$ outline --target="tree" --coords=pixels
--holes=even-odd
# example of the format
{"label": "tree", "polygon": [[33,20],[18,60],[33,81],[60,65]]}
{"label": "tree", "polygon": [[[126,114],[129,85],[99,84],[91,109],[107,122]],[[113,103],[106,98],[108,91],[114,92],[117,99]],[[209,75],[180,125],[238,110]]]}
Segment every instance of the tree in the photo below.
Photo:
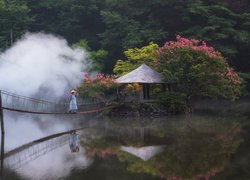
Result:
{"label": "tree", "polygon": [[[242,2],[234,3],[229,0],[213,1],[204,1],[197,7],[193,4],[189,4],[189,16],[192,20],[187,24],[187,28],[180,32],[184,36],[191,38],[195,36],[197,38],[201,38],[214,47],[220,51],[223,55],[227,57],[230,64],[234,66],[248,72],[247,67],[249,68],[249,62],[246,58],[249,50],[250,37],[249,28],[249,24],[246,23],[249,22],[249,17],[245,11],[240,5],[246,3],[244,0]],[[238,8],[237,9],[233,7],[233,4],[237,4]],[[245,57],[242,56],[243,53]]]}
{"label": "tree", "polygon": [[[71,44],[78,42],[82,39],[86,39],[92,51],[97,51],[102,49],[108,52],[107,57],[101,61],[102,65],[102,71],[106,73],[111,73],[117,59],[124,59],[123,52],[128,49],[145,46],[150,42],[154,42],[160,45],[180,34],[189,38],[197,38],[205,40],[209,45],[214,47],[220,51],[222,55],[228,58],[228,62],[240,71],[249,72],[250,66],[250,62],[248,58],[250,55],[250,34],[249,30],[250,26],[250,0],[244,0],[237,1],[231,0],[159,0],[139,0],[135,1],[127,0],[109,0],[105,1],[101,0],[9,0],[0,0],[0,45],[3,49],[10,46],[11,42],[19,38],[27,31],[34,32],[42,32],[50,33],[64,37]],[[98,52],[97,56],[103,55],[103,52]]]}
{"label": "tree", "polygon": [[236,99],[240,93],[241,87],[241,79],[228,64],[223,56],[218,51],[214,50],[214,48],[207,46],[205,42],[200,42],[199,40],[191,39],[191,40],[177,36],[177,41],[170,41],[165,43],[165,45],[158,50],[159,56],[159,61],[157,62],[159,71],[163,74],[167,81],[172,83],[174,91],[178,92],[185,93],[188,98],[195,96],[224,97],[222,98]]}
{"label": "tree", "polygon": [[59,0],[26,0],[31,11],[30,14],[34,16],[34,22],[30,27],[30,31],[35,32],[40,31],[44,31],[50,33],[56,34],[62,36],[67,39],[71,43],[75,43],[82,39],[86,39],[90,44],[91,48],[96,49],[100,48],[99,46],[97,34],[102,32],[102,28],[103,24],[100,15],[100,9],[103,3],[101,0]]}
{"label": "tree", "polygon": [[143,46],[145,47],[139,48],[129,49],[124,52],[125,56],[128,59],[124,60],[118,60],[115,65],[114,70],[113,70],[116,75],[121,76],[135,69],[144,63],[152,67],[155,67],[154,61],[155,63],[159,55],[157,53],[158,45],[153,43],[151,43],[147,46]]}
{"label": "tree", "polygon": [[27,30],[29,25],[32,21],[32,18],[28,16],[29,10],[25,1],[23,0],[0,0],[0,24],[1,28],[0,33],[0,49],[4,49],[12,45],[12,43],[23,35]]}
{"label": "tree", "polygon": [[105,28],[103,32],[99,34],[101,44],[104,49],[109,49],[109,53],[110,61],[109,59],[107,70],[111,70],[115,64],[115,60],[122,57],[122,52],[127,49],[145,45],[151,41],[159,41],[167,37],[167,32],[163,30],[161,26],[159,21],[152,16],[153,6],[154,2],[150,1],[139,1],[123,0],[119,1],[111,0],[106,2],[105,7],[101,12],[101,16],[105,25]]}
{"label": "tree", "polygon": [[[134,1],[128,0],[109,0],[105,1],[101,0],[20,0],[18,2],[27,4],[29,17],[32,17],[33,21],[28,27],[28,30],[32,32],[42,31],[62,36],[66,38],[70,44],[75,43],[82,39],[87,39],[89,46],[94,52],[103,49],[109,53],[103,62],[103,72],[111,73],[117,59],[124,59],[123,52],[128,49],[145,46],[152,41],[161,45],[167,40],[173,39],[177,33],[189,38],[199,38],[204,40],[212,46],[219,50],[224,56],[228,57],[229,63],[241,71],[248,72],[250,67],[250,61],[248,60],[250,49],[249,43],[250,35],[249,30],[250,26],[249,21],[250,2],[247,0],[236,1],[232,0],[190,0],[186,1],[180,0],[153,0],[155,1],[143,0]],[[0,32],[9,32],[1,37],[10,39],[9,28],[2,26]],[[16,0],[0,0],[4,2],[18,1]]]}
{"label": "tree", "polygon": [[87,57],[88,62],[91,63],[91,67],[89,71],[102,71],[103,67],[105,63],[105,59],[107,58],[108,52],[103,49],[100,49],[96,51],[91,50],[91,49],[88,44],[88,41],[84,39],[78,42],[73,44],[73,48],[80,48],[88,51],[89,55]]}

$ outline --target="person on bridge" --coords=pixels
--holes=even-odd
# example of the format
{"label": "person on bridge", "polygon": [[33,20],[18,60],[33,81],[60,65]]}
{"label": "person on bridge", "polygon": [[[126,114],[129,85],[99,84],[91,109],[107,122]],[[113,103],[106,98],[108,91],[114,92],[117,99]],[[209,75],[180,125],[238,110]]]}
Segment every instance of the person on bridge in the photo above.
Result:
{"label": "person on bridge", "polygon": [[76,113],[78,108],[77,106],[76,95],[76,90],[74,89],[73,88],[70,92],[70,97],[69,112],[72,113]]}

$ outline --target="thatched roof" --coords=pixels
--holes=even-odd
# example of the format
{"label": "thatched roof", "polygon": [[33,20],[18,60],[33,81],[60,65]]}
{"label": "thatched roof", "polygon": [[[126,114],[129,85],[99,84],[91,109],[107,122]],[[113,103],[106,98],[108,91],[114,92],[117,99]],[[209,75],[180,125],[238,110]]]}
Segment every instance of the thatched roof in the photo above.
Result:
{"label": "thatched roof", "polygon": [[116,82],[119,83],[163,83],[162,79],[163,79],[161,74],[152,69],[148,66],[144,64],[143,64],[136,69],[125,75],[120,77],[121,78],[116,79]]}

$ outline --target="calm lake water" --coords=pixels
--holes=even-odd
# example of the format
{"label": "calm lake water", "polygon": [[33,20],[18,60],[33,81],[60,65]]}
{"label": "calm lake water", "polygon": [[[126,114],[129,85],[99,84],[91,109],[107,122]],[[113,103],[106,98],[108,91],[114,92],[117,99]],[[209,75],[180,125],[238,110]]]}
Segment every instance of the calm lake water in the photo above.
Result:
{"label": "calm lake water", "polygon": [[155,180],[159,179],[180,180],[204,179],[221,180],[250,180],[250,119],[248,115],[239,113],[226,113],[222,114],[200,113],[182,116],[173,116],[161,118],[126,118],[86,117],[78,115],[56,116],[41,115],[39,116],[12,113],[5,111],[5,126],[6,130],[5,147],[6,152],[27,143],[46,136],[76,128],[87,127],[83,130],[78,132],[80,151],[73,153],[70,151],[69,144],[62,145],[48,152],[44,152],[37,158],[28,162],[17,169],[4,168],[4,179],[10,180],[29,179],[34,180],[38,179],[45,180],[80,180],[84,179],[91,180]]}

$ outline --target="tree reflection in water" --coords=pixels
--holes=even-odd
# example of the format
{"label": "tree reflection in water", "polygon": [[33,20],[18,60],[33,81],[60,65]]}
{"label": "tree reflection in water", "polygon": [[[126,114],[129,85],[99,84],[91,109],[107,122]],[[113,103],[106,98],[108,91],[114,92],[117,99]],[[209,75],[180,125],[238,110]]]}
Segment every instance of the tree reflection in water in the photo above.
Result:
{"label": "tree reflection in water", "polygon": [[[192,117],[192,120],[184,119],[185,120],[166,121],[158,126],[150,126],[129,124],[129,126],[110,124],[104,130],[93,130],[89,132],[89,137],[82,139],[81,143],[86,149],[86,155],[90,158],[94,156],[104,157],[113,155],[117,156],[120,161],[127,164],[127,170],[134,173],[146,173],[154,176],[172,180],[193,179],[210,179],[208,178],[214,176],[219,172],[223,171],[224,167],[229,163],[230,157],[237,149],[242,140],[240,124],[233,121],[221,118],[214,119],[210,119],[198,117]],[[125,151],[120,147],[130,147],[139,148],[150,146],[162,146],[163,150],[156,154],[148,160],[144,160],[136,155]]]}

